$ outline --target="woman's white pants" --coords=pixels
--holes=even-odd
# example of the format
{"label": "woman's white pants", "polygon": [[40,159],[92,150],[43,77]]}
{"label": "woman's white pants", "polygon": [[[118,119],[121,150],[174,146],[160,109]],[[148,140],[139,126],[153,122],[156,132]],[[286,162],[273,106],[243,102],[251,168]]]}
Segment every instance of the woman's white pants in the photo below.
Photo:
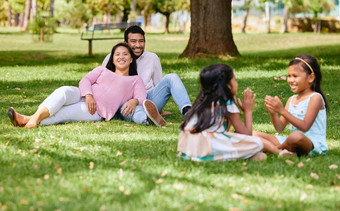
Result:
{"label": "woman's white pants", "polygon": [[92,115],[89,112],[86,106],[84,98],[81,98],[80,91],[78,87],[70,86],[63,86],[58,88],[41,103],[38,110],[39,110],[43,107],[45,107],[49,110],[50,116],[40,122],[40,125],[50,125],[68,122],[87,122],[102,121],[102,118],[96,113]]}

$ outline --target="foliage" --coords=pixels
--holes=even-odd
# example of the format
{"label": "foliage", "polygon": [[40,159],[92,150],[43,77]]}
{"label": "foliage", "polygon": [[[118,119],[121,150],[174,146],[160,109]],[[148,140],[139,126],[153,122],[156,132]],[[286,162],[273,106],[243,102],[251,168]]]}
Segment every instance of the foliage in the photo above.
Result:
{"label": "foliage", "polygon": [[3,4],[0,4],[0,27],[2,23],[2,22],[6,22],[7,18],[7,13],[6,15],[8,7],[8,2],[5,2],[4,0]]}
{"label": "foliage", "polygon": [[29,25],[29,29],[33,36],[34,41],[38,41],[45,42],[43,41],[49,42],[53,41],[53,36],[55,28],[54,19],[50,17],[46,17],[37,15],[36,17],[35,15],[33,22],[32,21]]}
{"label": "foliage", "polygon": [[72,30],[59,28],[53,43],[37,43],[32,45],[30,35],[19,33],[1,34],[0,69],[0,127],[0,210],[337,210],[340,204],[339,192],[340,170],[335,166],[340,166],[340,134],[338,130],[340,120],[338,90],[340,90],[340,40],[338,34],[325,34],[315,35],[311,33],[297,34],[234,34],[234,39],[243,57],[225,60],[217,58],[191,60],[178,58],[188,40],[188,36],[179,34],[173,35],[147,34],[147,50],[158,53],[165,74],[175,72],[181,77],[188,91],[191,101],[195,100],[199,90],[198,77],[199,71],[205,66],[219,62],[232,66],[239,84],[239,94],[248,86],[258,95],[253,115],[254,129],[275,134],[268,115],[263,106],[263,100],[266,94],[279,96],[285,101],[292,95],[286,81],[273,79],[286,75],[289,60],[298,54],[307,53],[316,56],[321,64],[323,75],[323,90],[330,103],[330,110],[327,117],[327,141],[330,147],[329,153],[324,156],[306,157],[285,159],[270,155],[267,161],[259,163],[246,160],[229,162],[199,163],[181,160],[176,155],[178,128],[183,118],[172,99],[163,110],[171,111],[172,115],[164,116],[168,123],[165,129],[114,120],[107,122],[85,123],[71,123],[60,125],[40,127],[29,130],[22,128],[13,128],[10,124],[7,115],[8,107],[13,106],[20,112],[27,114],[34,112],[42,101],[55,89],[63,85],[77,86],[80,79],[89,71],[100,64],[115,42],[109,41],[96,42],[95,48],[97,53],[94,57],[87,57],[87,43],[79,40],[79,35]]}
{"label": "foliage", "polygon": [[164,15],[170,14],[178,10],[189,10],[190,8],[190,1],[188,0],[152,0],[155,11],[160,13]]}
{"label": "foliage", "polygon": [[17,12],[18,13],[24,12],[25,8],[25,0],[7,0],[9,4],[10,5],[11,5],[13,11]]}
{"label": "foliage", "polygon": [[314,16],[314,18],[317,18],[319,13],[324,12],[329,12],[332,8],[335,5],[328,0],[303,0],[306,7],[310,9]]}
{"label": "foliage", "polygon": [[64,22],[66,25],[70,25],[71,27],[78,28],[82,27],[84,23],[85,23],[90,19],[91,15],[92,12],[96,12],[91,9],[87,9],[86,4],[81,0],[73,0],[68,2],[63,0],[63,1],[58,2],[57,0],[56,2],[60,8],[55,10],[56,16],[60,22]]}

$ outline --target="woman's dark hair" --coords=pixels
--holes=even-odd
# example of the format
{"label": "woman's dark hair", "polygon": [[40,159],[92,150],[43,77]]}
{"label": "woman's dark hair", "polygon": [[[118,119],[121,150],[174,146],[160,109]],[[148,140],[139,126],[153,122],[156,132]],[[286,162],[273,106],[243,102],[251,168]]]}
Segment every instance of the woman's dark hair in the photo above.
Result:
{"label": "woman's dark hair", "polygon": [[229,84],[234,74],[232,68],[226,65],[222,64],[217,64],[206,67],[202,70],[200,74],[200,78],[201,90],[199,94],[192,107],[184,117],[183,121],[180,127],[183,131],[187,124],[193,116],[197,115],[197,122],[194,126],[194,128],[189,132],[194,133],[198,133],[212,126],[217,122],[224,120],[228,121],[228,116],[227,103],[229,100],[233,101],[233,95],[227,84]]}
{"label": "woman's dark hair", "polygon": [[137,67],[135,55],[134,55],[132,50],[127,44],[123,43],[117,43],[112,49],[109,60],[106,66],[106,68],[112,71],[114,73],[116,68],[113,62],[113,58],[115,50],[119,47],[122,46],[127,48],[132,58],[132,61],[129,67],[129,74],[130,76],[135,75],[137,75]]}
{"label": "woman's dark hair", "polygon": [[[309,75],[313,73],[314,73],[315,77],[315,78],[311,85],[311,90],[312,90],[321,94],[325,102],[325,106],[327,110],[328,106],[328,103],[326,98],[322,91],[321,86],[322,76],[320,66],[317,60],[312,56],[303,54],[298,56],[297,57],[290,61],[289,66],[296,65],[298,65]],[[306,62],[307,64],[303,63]],[[300,60],[302,59],[303,61]]]}

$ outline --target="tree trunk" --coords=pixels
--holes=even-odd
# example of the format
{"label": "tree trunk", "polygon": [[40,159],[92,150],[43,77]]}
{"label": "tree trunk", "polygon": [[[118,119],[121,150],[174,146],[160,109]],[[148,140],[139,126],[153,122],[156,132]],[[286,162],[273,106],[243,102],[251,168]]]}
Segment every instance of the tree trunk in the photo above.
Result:
{"label": "tree trunk", "polygon": [[184,51],[180,56],[185,57],[193,58],[202,55],[206,54],[221,55],[228,55],[238,56],[240,55],[234,42],[232,34],[231,21],[231,0],[214,0],[214,3],[212,5],[211,0],[191,0],[190,8],[191,12],[191,28],[189,41]]}
{"label": "tree trunk", "polygon": [[167,34],[169,33],[169,27],[170,17],[170,13],[166,13],[164,14],[165,16],[165,29],[164,33]]}
{"label": "tree trunk", "polygon": [[30,20],[32,23],[35,16],[36,16],[37,10],[37,0],[32,0],[32,6],[31,11],[32,9],[31,14]]}
{"label": "tree trunk", "polygon": [[137,16],[136,7],[137,1],[135,0],[131,0],[130,6],[131,10],[130,11],[129,18],[128,18],[130,22],[135,22],[137,20]]}
{"label": "tree trunk", "polygon": [[271,21],[271,13],[270,2],[268,1],[266,2],[265,3],[266,18],[267,22],[267,33],[270,33],[271,31],[271,25],[270,27]]}
{"label": "tree trunk", "polygon": [[289,13],[289,9],[285,4],[284,9],[284,14],[283,21],[281,29],[281,33],[287,33],[288,31],[288,23]]}
{"label": "tree trunk", "polygon": [[242,33],[246,33],[246,30],[247,20],[249,12],[249,8],[247,8],[245,12],[244,18],[243,21]]}
{"label": "tree trunk", "polygon": [[25,13],[20,13],[20,18],[19,27],[24,28],[25,17]]}
{"label": "tree trunk", "polygon": [[142,11],[144,22],[144,28],[146,28],[148,24],[148,18],[150,14],[151,2],[147,3]]}
{"label": "tree trunk", "polygon": [[[129,14],[129,10],[126,8],[124,8],[123,13],[122,22],[127,22],[128,20]],[[126,30],[124,29],[119,30],[122,32],[123,32]]]}
{"label": "tree trunk", "polygon": [[125,22],[127,22],[128,21],[129,11],[127,8],[124,8],[123,13],[122,21]]}
{"label": "tree trunk", "polygon": [[8,22],[8,26],[11,27],[12,25],[12,8],[9,4],[8,8],[7,17]]}
{"label": "tree trunk", "polygon": [[20,13],[15,13],[14,16],[14,25],[16,28],[19,24]]}
{"label": "tree trunk", "polygon": [[23,23],[23,27],[26,32],[28,28],[29,17],[30,17],[31,4],[31,0],[26,0],[25,5],[25,11]]}
{"label": "tree trunk", "polygon": [[246,33],[247,19],[249,15],[249,11],[251,2],[253,0],[247,0],[246,2],[246,6],[245,13],[243,21],[242,33]]}
{"label": "tree trunk", "polygon": [[53,17],[54,17],[54,0],[51,0],[50,3],[50,16]]}
{"label": "tree trunk", "polygon": [[111,18],[112,20],[111,15],[112,9],[112,5],[110,2],[108,5],[107,19],[107,23],[110,24],[111,22]]}
{"label": "tree trunk", "polygon": [[40,31],[40,42],[44,42],[44,28],[41,28]]}
{"label": "tree trunk", "polygon": [[118,23],[122,21],[122,15],[120,14],[122,14],[120,10],[116,15],[116,22]]}
{"label": "tree trunk", "polygon": [[338,0],[338,10],[339,14],[338,15],[340,21],[340,0]]}

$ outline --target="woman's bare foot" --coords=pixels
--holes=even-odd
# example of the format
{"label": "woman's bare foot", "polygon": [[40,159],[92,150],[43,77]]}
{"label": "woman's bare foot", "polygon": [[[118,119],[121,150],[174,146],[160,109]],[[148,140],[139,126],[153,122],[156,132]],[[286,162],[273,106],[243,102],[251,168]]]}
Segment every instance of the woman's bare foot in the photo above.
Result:
{"label": "woman's bare foot", "polygon": [[49,110],[45,107],[43,107],[37,111],[36,112],[34,115],[32,115],[30,119],[25,126],[25,128],[33,128],[39,126],[40,122],[44,119],[48,117],[49,117]]}
{"label": "woman's bare foot", "polygon": [[26,125],[29,121],[31,117],[29,116],[23,115],[19,113],[17,113],[13,107],[10,107],[8,111],[8,115],[10,119],[12,125],[16,127],[17,126],[22,127]]}

